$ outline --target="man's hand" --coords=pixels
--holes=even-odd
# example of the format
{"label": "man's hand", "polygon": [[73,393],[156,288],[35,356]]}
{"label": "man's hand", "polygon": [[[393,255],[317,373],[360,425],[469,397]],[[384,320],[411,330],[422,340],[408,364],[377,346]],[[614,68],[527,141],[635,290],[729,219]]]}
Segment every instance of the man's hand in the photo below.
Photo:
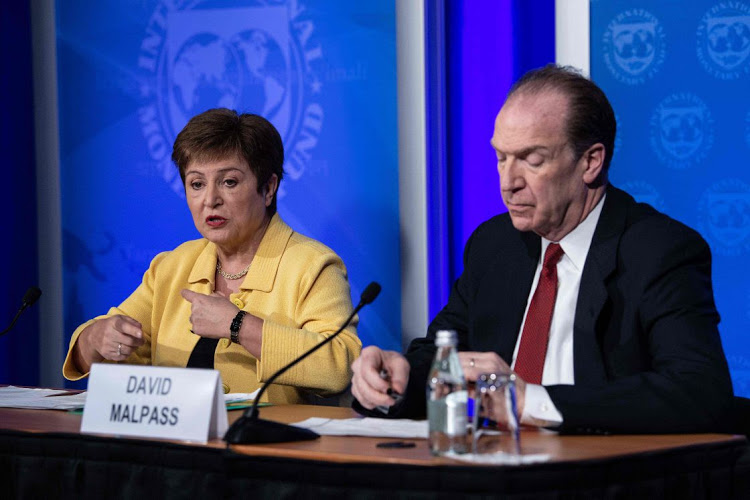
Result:
{"label": "man's hand", "polygon": [[[513,373],[507,363],[496,352],[477,352],[465,351],[459,353],[459,359],[467,381],[475,383],[479,376],[486,373],[507,374]],[[503,391],[494,391],[483,397],[482,406],[486,417],[496,421],[501,424],[507,425],[507,409]],[[525,398],[526,382],[516,375],[516,404],[519,420],[523,413]]]}
{"label": "man's hand", "polygon": [[[384,351],[375,346],[370,346],[362,350],[360,357],[352,365],[353,376],[352,381],[352,393],[362,406],[367,409],[372,409],[378,406],[392,406],[396,401],[386,393],[389,388],[402,395],[406,389],[409,377],[410,366],[408,362],[401,354],[394,351]],[[381,371],[386,377],[381,376]]]}

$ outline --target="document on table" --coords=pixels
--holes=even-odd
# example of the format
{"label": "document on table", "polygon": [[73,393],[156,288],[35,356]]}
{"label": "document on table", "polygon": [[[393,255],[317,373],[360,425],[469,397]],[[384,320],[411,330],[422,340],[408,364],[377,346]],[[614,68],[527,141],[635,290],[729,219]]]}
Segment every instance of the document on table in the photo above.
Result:
{"label": "document on table", "polygon": [[225,402],[227,405],[247,401],[253,402],[255,398],[260,390],[259,389],[251,393],[232,393],[224,394]]}
{"label": "document on table", "polygon": [[[424,420],[361,418],[339,419],[317,418],[311,418],[291,425],[310,429],[321,435],[352,436],[357,436],[391,438],[428,438],[428,422]],[[518,455],[502,452],[477,454],[451,454],[446,457],[477,464],[512,465],[546,462],[550,459],[550,454],[536,454]]]}
{"label": "document on table", "polygon": [[[87,392],[70,393],[66,390],[34,388],[25,388],[13,386],[0,387],[0,407],[28,409],[40,409],[73,410],[82,409],[85,405]],[[225,404],[232,404],[243,401],[253,401],[259,391],[251,393],[236,393],[224,394]]]}
{"label": "document on table", "polygon": [[499,451],[492,453],[482,453],[452,454],[446,455],[447,457],[466,462],[487,465],[516,465],[545,462],[550,459],[550,454],[534,454],[518,455]]}
{"label": "document on table", "polygon": [[322,418],[310,418],[292,425],[309,429],[321,435],[354,436],[397,438],[428,438],[428,422],[424,420],[392,419],[366,418],[334,419]]}
{"label": "document on table", "polygon": [[70,410],[83,408],[85,404],[86,392],[72,393],[65,390],[30,388],[24,388],[12,386],[0,387],[0,407],[30,409],[47,409]]}

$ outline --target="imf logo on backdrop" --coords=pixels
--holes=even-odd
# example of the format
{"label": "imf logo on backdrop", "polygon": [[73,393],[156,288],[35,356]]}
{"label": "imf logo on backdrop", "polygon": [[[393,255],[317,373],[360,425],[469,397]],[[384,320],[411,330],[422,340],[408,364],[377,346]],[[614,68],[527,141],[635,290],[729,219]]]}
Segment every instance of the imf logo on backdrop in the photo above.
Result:
{"label": "imf logo on backdrop", "polygon": [[750,186],[737,179],[726,179],[716,183],[704,192],[699,203],[699,224],[702,233],[710,243],[713,250],[720,255],[729,256],[735,256],[747,253],[750,248]]}
{"label": "imf logo on backdrop", "polygon": [[713,120],[707,107],[700,98],[690,93],[676,93],[661,101],[652,114],[650,122],[650,140],[652,147],[662,163],[672,168],[681,169],[689,167],[703,160],[713,143]]}
{"label": "imf logo on backdrop", "polygon": [[198,1],[164,1],[158,5],[148,22],[138,58],[143,102],[139,110],[139,118],[149,154],[161,176],[180,197],[185,195],[177,170],[171,162],[171,146],[177,134],[191,117],[211,108],[222,107],[263,115],[280,131],[286,150],[285,170],[288,178],[298,180],[303,174],[320,135],[324,114],[318,98],[322,87],[317,68],[322,61],[322,49],[314,40],[314,21],[305,17],[305,8],[295,0],[258,1],[258,5],[238,8],[218,8],[217,0]]}
{"label": "imf logo on backdrop", "polygon": [[632,85],[642,84],[659,70],[664,60],[666,48],[665,37],[662,27],[658,20],[650,12],[640,9],[631,9],[623,12],[616,16],[609,24],[603,36],[604,58],[607,66],[615,78],[624,83]]}
{"label": "imf logo on backdrop", "polygon": [[744,75],[750,74],[750,6],[741,2],[731,1],[720,3],[711,8],[701,19],[697,32],[697,55],[705,70],[715,77],[723,79],[736,79]]}
{"label": "imf logo on backdrop", "polygon": [[660,193],[652,184],[642,181],[631,181],[623,184],[618,184],[619,187],[633,196],[636,201],[649,204],[656,209],[662,212],[666,210],[666,204]]}

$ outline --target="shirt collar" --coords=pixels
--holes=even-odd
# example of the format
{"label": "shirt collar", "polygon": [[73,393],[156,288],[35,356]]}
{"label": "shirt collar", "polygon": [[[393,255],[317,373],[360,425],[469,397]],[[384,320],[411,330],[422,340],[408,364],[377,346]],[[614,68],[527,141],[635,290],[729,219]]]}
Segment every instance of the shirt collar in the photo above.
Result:
{"label": "shirt collar", "polygon": [[[291,228],[283,221],[277,212],[271,220],[240,288],[247,290],[257,290],[267,292],[271,291],[280,263],[284,251],[293,232]],[[209,242],[198,257],[190,273],[189,282],[194,283],[207,280],[211,285],[211,289],[215,289],[215,279],[217,258],[215,243]]]}
{"label": "shirt collar", "polygon": [[[603,206],[606,196],[606,192],[594,208],[579,225],[566,235],[558,242],[566,255],[580,273],[583,269],[586,259]],[[542,250],[542,255],[544,255],[548,245],[553,242],[545,238],[541,238]]]}

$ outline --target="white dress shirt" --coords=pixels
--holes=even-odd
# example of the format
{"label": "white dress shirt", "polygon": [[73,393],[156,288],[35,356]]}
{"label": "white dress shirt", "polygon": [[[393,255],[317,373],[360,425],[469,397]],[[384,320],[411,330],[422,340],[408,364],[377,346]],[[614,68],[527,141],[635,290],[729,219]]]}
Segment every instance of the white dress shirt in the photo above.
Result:
{"label": "white dress shirt", "polygon": [[[521,422],[531,423],[533,419],[546,422],[546,425],[562,424],[563,418],[549,397],[544,385],[574,385],[573,332],[575,314],[583,269],[604,202],[605,195],[584,220],[577,227],[558,242],[565,253],[557,264],[558,284],[554,310],[550,326],[549,338],[542,379],[542,385],[526,384],[525,402]],[[530,304],[540,276],[545,252],[551,241],[542,237],[540,258],[528,298],[523,320],[513,356],[512,369],[514,367]]]}

